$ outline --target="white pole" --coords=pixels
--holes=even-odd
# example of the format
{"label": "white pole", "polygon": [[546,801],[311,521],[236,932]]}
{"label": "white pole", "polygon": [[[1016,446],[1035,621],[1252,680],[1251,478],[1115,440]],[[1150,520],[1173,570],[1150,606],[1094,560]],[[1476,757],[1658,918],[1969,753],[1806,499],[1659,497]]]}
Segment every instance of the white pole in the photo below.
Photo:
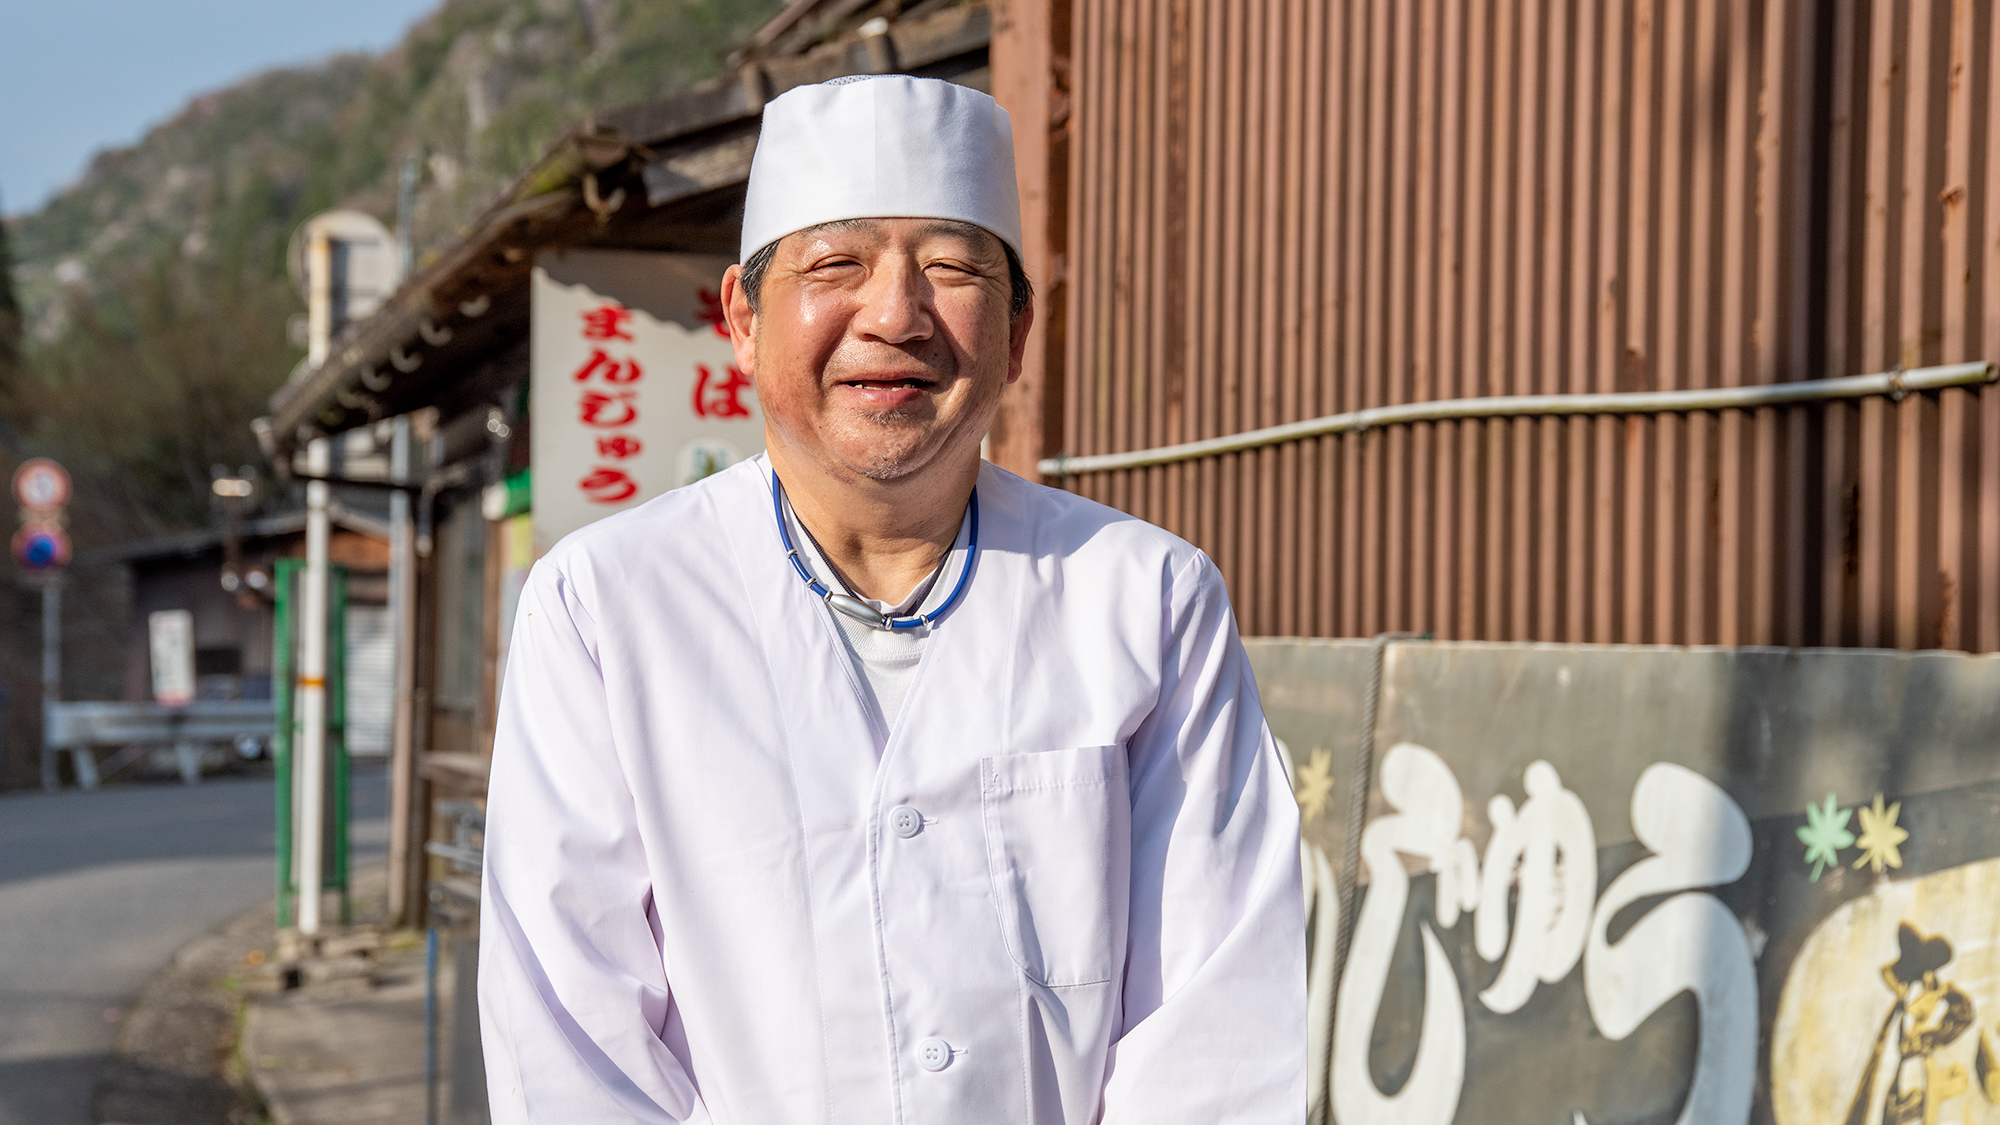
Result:
{"label": "white pole", "polygon": [[[311,479],[307,485],[306,567],[300,598],[299,710],[301,730],[296,765],[297,788],[295,846],[298,870],[298,923],[301,934],[316,935],[320,924],[325,798],[326,696],[328,587],[329,485],[322,479]],[[321,438],[308,443],[307,475],[322,478],[330,473],[330,440]]]}
{"label": "white pole", "polygon": [[[409,921],[409,860],[415,780],[413,735],[414,639],[414,536],[408,492],[398,489],[390,496],[390,557],[389,596],[390,618],[395,632],[388,889],[388,913],[393,921]],[[411,479],[412,436],[409,416],[400,416],[392,422],[391,471],[393,482],[406,485]]]}

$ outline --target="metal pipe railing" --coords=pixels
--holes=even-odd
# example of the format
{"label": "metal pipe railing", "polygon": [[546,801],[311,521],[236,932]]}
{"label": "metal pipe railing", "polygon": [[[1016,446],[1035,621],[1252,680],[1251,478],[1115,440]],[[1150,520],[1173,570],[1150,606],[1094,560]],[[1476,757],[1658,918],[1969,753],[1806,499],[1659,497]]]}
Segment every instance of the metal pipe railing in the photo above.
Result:
{"label": "metal pipe railing", "polygon": [[1993,362],[1978,362],[1818,380],[1739,387],[1645,392],[1502,396],[1417,402],[1365,409],[1154,449],[1073,457],[1059,456],[1038,461],[1037,468],[1044,476],[1059,477],[1180,462],[1339,433],[1361,431],[1382,426],[1457,419],[1657,413],[1745,409],[1884,395],[1899,399],[1906,394],[1995,381],[2000,371]]}

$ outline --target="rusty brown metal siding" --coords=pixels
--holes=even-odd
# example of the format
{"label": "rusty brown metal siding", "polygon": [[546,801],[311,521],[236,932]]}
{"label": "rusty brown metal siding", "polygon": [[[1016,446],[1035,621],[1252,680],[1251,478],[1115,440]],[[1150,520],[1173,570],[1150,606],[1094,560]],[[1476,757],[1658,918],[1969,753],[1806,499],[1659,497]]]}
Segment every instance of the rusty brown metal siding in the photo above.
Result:
{"label": "rusty brown metal siding", "polygon": [[[1649,390],[1773,383],[2000,356],[2000,27],[1995,0],[1482,3],[1465,0],[1076,0],[1069,30],[1068,213],[1057,447],[1072,455],[1143,449],[1375,405],[1484,395]],[[1836,404],[1642,417],[1532,418],[1391,426],[1184,463],[1079,476],[1070,487],[1176,530],[1208,550],[1229,578],[1246,634],[1345,636],[1399,628],[1467,639],[2000,649],[2000,387]]]}

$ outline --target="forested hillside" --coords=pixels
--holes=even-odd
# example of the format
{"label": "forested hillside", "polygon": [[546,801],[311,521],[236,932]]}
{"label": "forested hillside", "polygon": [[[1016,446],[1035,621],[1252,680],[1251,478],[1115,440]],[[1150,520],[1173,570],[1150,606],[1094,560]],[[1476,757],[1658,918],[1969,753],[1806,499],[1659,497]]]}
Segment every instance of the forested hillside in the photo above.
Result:
{"label": "forested hillside", "polygon": [[411,157],[421,172],[413,218],[419,261],[449,241],[495,192],[570,124],[595,110],[669,94],[719,70],[723,56],[780,7],[782,0],[448,0],[381,56],[344,55],[310,67],[270,72],[196,99],[132,147],[100,153],[80,180],[42,209],[10,223],[24,358],[6,377],[4,410],[15,457],[44,452],[65,460],[79,478],[76,537],[86,546],[207,522],[209,467],[255,461],[248,423],[302,354],[287,336],[287,319],[302,307],[285,272],[286,241],[300,221],[330,206],[354,206],[395,226],[398,174]]}
{"label": "forested hillside", "polygon": [[[782,0],[446,0],[392,51],[267,73],[196,99],[130,147],[100,153],[76,183],[38,211],[0,225],[0,474],[30,455],[54,455],[76,478],[68,526],[79,551],[207,524],[216,518],[210,468],[260,464],[248,424],[303,355],[286,324],[304,308],[287,275],[286,246],[298,223],[329,206],[355,207],[395,226],[399,173],[412,157],[421,171],[413,217],[419,263],[436,252],[565,127],[596,110],[666,95],[721,70],[723,57],[780,8]],[[122,645],[129,627],[122,568],[73,567],[64,597],[63,693],[68,699],[117,698],[123,691]],[[21,584],[0,601],[0,787],[34,784],[40,632],[37,593]],[[268,512],[300,503],[260,469],[257,505]]]}

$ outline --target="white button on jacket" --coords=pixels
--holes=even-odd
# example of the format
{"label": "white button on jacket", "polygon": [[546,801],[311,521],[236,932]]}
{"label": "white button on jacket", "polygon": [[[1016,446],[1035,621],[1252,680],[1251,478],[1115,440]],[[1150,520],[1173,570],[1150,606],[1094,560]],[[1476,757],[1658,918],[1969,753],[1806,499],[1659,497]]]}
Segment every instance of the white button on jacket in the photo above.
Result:
{"label": "white button on jacket", "polygon": [[922,1040],[918,1047],[918,1063],[924,1070],[934,1072],[941,1071],[952,1062],[952,1049],[946,1041],[933,1037]]}
{"label": "white button on jacket", "polygon": [[965,599],[935,626],[893,733],[870,707],[834,623],[782,555],[761,458],[576,532],[537,564],[520,601],[503,692],[488,811],[479,998],[494,1122],[926,1125],[1298,1123],[1305,1107],[1305,976],[1297,817],[1215,567],[1181,539],[1108,509],[985,466],[979,479],[980,551]]}

